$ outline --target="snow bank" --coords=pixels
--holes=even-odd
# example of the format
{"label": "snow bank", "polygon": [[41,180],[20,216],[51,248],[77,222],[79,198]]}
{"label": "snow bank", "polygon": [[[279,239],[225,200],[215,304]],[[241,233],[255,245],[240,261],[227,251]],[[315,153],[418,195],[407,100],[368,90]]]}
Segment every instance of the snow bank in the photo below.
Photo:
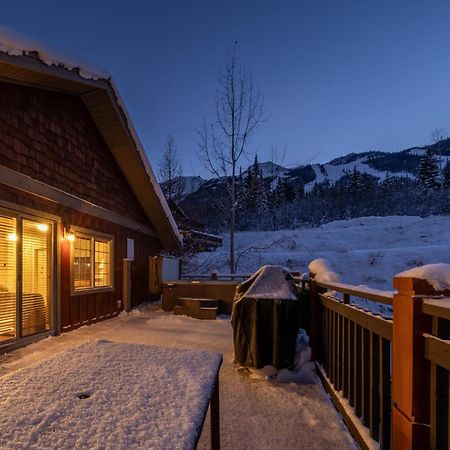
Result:
{"label": "snow bank", "polygon": [[19,56],[37,53],[39,59],[48,66],[61,66],[68,70],[77,71],[82,78],[89,79],[109,79],[110,75],[107,70],[99,65],[62,51],[56,50],[47,45],[30,38],[18,32],[12,30],[4,26],[0,26],[0,51],[11,56]]}
{"label": "snow bank", "polygon": [[[450,264],[450,216],[440,216],[423,218],[415,216],[390,216],[386,217],[365,217],[348,220],[335,221],[319,227],[285,230],[236,233],[236,250],[240,252],[253,247],[269,247],[261,250],[249,251],[242,256],[239,262],[238,272],[251,273],[266,264],[278,264],[300,273],[306,272],[309,263],[316,258],[325,258],[343,282],[357,286],[364,285],[383,290],[393,290],[393,277],[398,273],[411,268],[439,262]],[[229,268],[229,239],[225,234],[223,247],[213,252],[199,254],[184,266],[185,273],[210,273],[213,268],[225,273]]]}
{"label": "snow bank", "polygon": [[300,332],[297,338],[296,353],[294,365],[289,369],[278,369],[272,366],[266,366],[261,369],[257,369],[250,367],[244,368],[249,371],[251,378],[260,379],[272,382],[283,383],[312,384],[320,383],[316,373],[316,367],[313,361],[311,361],[311,349],[309,345],[309,338],[304,332]]}
{"label": "snow bank", "polygon": [[427,280],[433,287],[437,291],[444,291],[450,289],[450,264],[439,263],[437,264],[430,264],[408,270],[400,273],[395,276],[398,277],[407,277],[420,279]]}
{"label": "snow bank", "polygon": [[336,282],[340,282],[340,278],[331,268],[328,261],[323,258],[319,258],[314,260],[309,264],[308,268],[310,273],[314,274],[314,280],[318,282],[331,283]]}

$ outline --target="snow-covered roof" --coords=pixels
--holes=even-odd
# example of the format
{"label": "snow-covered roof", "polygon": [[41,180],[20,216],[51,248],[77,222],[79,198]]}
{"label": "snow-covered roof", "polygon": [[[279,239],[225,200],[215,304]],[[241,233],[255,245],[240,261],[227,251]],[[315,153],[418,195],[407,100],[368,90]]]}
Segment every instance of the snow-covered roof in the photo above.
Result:
{"label": "snow-covered roof", "polygon": [[[1,25],[0,30],[0,77],[7,78],[20,77],[18,81],[24,81],[42,88],[55,88],[80,95],[91,114],[148,217],[166,246],[170,247],[179,246],[181,239],[178,229],[134,127],[116,86],[107,70],[93,63],[53,48]],[[16,75],[7,68],[17,65],[23,70]],[[159,207],[165,219],[161,220],[155,213]],[[4,76],[2,72],[3,66],[7,69]],[[169,238],[167,235],[167,229],[171,230]],[[36,73],[44,76],[34,77]],[[88,85],[84,90],[82,84]]]}
{"label": "snow-covered roof", "polygon": [[0,52],[13,56],[32,55],[36,52],[40,60],[48,66],[61,66],[68,70],[76,70],[81,78],[98,80],[99,79],[109,79],[110,75],[107,70],[99,65],[62,51],[52,48],[45,44],[4,26],[0,26]]}

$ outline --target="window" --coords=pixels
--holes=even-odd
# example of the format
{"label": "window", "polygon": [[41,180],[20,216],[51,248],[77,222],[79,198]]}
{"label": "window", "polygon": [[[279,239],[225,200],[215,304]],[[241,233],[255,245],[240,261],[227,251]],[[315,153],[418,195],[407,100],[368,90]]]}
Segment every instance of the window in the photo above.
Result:
{"label": "window", "polygon": [[108,288],[112,288],[112,239],[108,238],[76,233],[73,245],[73,285],[74,291]]}

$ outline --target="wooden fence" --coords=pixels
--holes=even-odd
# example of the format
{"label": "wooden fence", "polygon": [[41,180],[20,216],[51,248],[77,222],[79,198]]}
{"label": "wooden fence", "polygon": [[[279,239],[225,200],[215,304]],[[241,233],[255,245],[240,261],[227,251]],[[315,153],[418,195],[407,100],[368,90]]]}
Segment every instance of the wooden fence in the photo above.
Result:
{"label": "wooden fence", "polygon": [[[312,356],[317,362],[319,374],[335,405],[342,414],[347,425],[362,448],[399,449],[449,449],[449,397],[448,393],[450,362],[450,299],[429,299],[430,295],[436,294],[426,281],[407,278],[394,278],[394,286],[399,291],[394,296],[335,283],[320,283],[311,276],[309,284],[311,300],[311,329],[310,333]],[[356,298],[393,306],[393,317],[382,316],[360,306]]]}

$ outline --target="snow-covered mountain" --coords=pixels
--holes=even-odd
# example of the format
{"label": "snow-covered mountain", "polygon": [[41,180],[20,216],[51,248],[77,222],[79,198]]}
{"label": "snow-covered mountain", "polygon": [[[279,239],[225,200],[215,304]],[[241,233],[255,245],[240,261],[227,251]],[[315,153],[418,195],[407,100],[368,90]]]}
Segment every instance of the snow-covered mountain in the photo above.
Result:
{"label": "snow-covered mountain", "polygon": [[183,180],[184,186],[183,194],[186,196],[198,190],[207,180],[204,179],[199,176],[182,176]]}
{"label": "snow-covered mountain", "polygon": [[[289,169],[277,164],[270,161],[259,163],[258,162],[258,167],[263,177],[266,178],[277,176],[283,176],[290,171],[289,170]],[[242,175],[246,175],[248,172],[250,168],[248,168],[248,169],[244,171]]]}
{"label": "snow-covered mountain", "polygon": [[[415,147],[397,152],[372,151],[359,153],[351,153],[332,160],[324,164],[308,164],[290,168],[279,165],[269,161],[258,163],[259,168],[264,178],[273,180],[272,187],[276,187],[276,179],[284,177],[295,183],[302,183],[307,191],[311,190],[315,183],[320,183],[327,180],[332,184],[349,174],[356,168],[359,172],[368,174],[382,181],[388,176],[398,176],[415,178],[420,161],[428,148],[432,149],[437,158],[441,159],[443,166],[450,160],[450,139],[446,139],[437,144],[426,147]],[[187,181],[186,185],[191,188],[185,190],[185,195],[193,194],[200,195],[203,190],[209,195],[219,187],[222,183],[220,179],[204,180],[199,177],[184,177]],[[246,176],[249,169],[245,169],[241,175]],[[195,183],[189,180],[195,178]]]}

